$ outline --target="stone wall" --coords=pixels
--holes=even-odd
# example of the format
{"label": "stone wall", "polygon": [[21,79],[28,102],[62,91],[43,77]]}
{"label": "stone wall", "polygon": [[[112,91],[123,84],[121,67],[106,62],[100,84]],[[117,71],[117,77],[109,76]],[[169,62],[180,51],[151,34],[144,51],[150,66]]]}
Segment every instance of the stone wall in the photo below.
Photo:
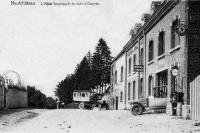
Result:
{"label": "stone wall", "polygon": [[7,95],[7,108],[11,109],[12,108],[24,108],[28,106],[27,99],[28,101],[27,95],[27,91],[25,90],[13,88],[8,88]]}

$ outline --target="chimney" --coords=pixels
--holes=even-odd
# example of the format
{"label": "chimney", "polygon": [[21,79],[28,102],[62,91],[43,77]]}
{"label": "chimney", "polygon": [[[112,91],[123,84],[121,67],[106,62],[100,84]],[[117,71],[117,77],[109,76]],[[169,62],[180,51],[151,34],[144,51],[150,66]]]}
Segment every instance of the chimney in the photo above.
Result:
{"label": "chimney", "polygon": [[151,14],[147,13],[145,13],[142,15],[142,19],[141,19],[144,23],[148,22],[149,18],[150,20]]}
{"label": "chimney", "polygon": [[152,1],[151,8],[151,13],[153,14],[159,7],[162,3],[161,1]]}
{"label": "chimney", "polygon": [[134,29],[131,29],[129,35],[130,33],[131,38],[132,37],[136,34],[135,33]]}
{"label": "chimney", "polygon": [[131,37],[135,37],[134,36],[139,30],[142,26],[142,23],[136,23],[134,27],[134,28],[131,29],[129,34],[130,34]]}
{"label": "chimney", "polygon": [[134,32],[137,33],[142,26],[142,23],[136,23],[134,27]]}

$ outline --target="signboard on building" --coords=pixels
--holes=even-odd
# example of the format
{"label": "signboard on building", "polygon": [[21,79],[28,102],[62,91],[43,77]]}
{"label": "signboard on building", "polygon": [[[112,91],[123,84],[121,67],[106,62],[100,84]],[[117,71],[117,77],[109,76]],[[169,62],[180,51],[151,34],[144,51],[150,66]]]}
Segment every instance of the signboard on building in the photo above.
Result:
{"label": "signboard on building", "polygon": [[144,70],[144,66],[142,65],[134,65],[134,71],[137,72],[143,72]]}
{"label": "signboard on building", "polygon": [[177,76],[179,72],[178,69],[177,65],[176,67],[175,65],[172,69],[172,74],[173,76]]}
{"label": "signboard on building", "polygon": [[179,23],[176,28],[176,31],[179,36],[181,36],[185,35],[186,31],[186,26],[185,22],[179,22]]}

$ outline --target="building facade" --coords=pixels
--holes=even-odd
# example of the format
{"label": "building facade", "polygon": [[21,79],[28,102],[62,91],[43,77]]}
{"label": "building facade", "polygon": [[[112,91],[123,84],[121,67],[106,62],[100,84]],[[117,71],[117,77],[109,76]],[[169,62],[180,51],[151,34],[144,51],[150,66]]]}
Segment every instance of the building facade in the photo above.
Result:
{"label": "building facade", "polygon": [[[121,64],[118,66],[124,66],[125,79],[124,84],[124,88],[121,88],[125,100],[123,108],[126,109],[130,108],[129,101],[133,100],[137,100],[141,98],[146,98],[153,95],[153,88],[159,88],[164,90],[167,98],[167,112],[170,113],[171,104],[170,99],[171,92],[175,91],[184,93],[184,105],[187,106],[191,104],[191,98],[190,93],[191,89],[190,84],[199,73],[199,62],[200,58],[199,51],[199,40],[198,36],[200,27],[198,27],[199,23],[198,23],[200,15],[199,8],[199,2],[190,0],[164,0],[162,1],[152,1],[150,13],[145,13],[142,17],[143,25],[138,26],[138,24],[136,24],[131,38],[120,53],[115,57],[112,64],[112,68],[116,67],[115,64]],[[118,84],[111,82],[111,84],[116,84],[112,86],[113,93],[118,87]],[[137,65],[144,67],[142,71],[135,70]],[[175,67],[178,71],[177,72],[177,76],[174,76],[174,72],[172,71]],[[124,57],[124,62],[120,61],[121,57]],[[183,28],[178,28],[178,26],[183,26]],[[195,62],[197,64],[192,64],[191,62]],[[111,73],[111,77],[115,77]],[[115,98],[119,97],[118,94]],[[194,44],[196,45],[194,50]]]}
{"label": "building facade", "polygon": [[[124,89],[125,87],[125,74],[126,76],[125,71],[126,70],[125,61],[126,58],[125,54],[123,54],[119,57],[118,62],[113,63],[112,65],[111,76],[112,74],[111,79],[111,86],[113,94],[113,99],[112,103],[111,108],[116,109],[124,109],[125,107],[125,100],[126,102]],[[113,89],[114,88],[116,89]]]}

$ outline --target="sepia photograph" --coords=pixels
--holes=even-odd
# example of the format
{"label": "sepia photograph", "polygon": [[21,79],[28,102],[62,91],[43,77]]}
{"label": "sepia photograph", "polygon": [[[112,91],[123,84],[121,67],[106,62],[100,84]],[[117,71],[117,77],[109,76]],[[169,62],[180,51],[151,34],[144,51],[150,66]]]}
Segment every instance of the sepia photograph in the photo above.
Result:
{"label": "sepia photograph", "polygon": [[0,34],[0,133],[200,133],[200,0],[2,0],[0,3]]}

